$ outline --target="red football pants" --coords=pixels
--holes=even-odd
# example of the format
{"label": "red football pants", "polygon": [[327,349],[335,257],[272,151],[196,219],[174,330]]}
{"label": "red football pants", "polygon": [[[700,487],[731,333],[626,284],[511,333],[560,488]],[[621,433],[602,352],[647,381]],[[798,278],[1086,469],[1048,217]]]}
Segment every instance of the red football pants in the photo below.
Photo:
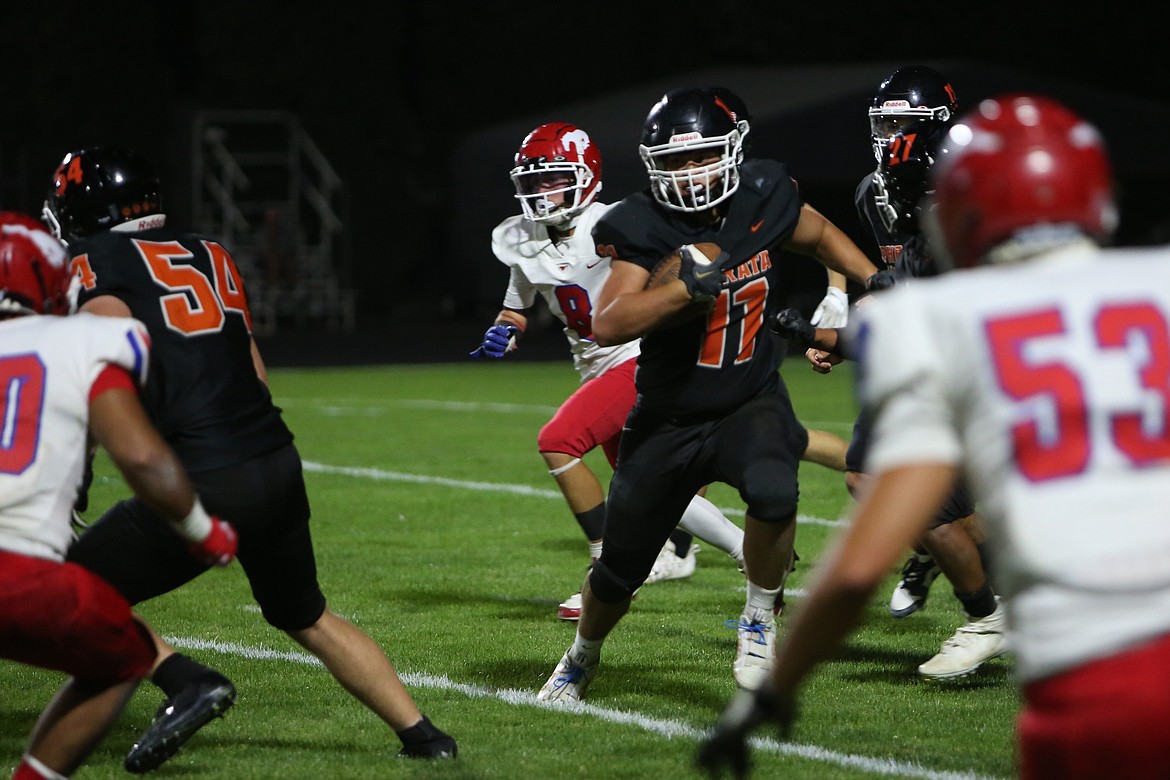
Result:
{"label": "red football pants", "polygon": [[1020,773],[1022,780],[1100,780],[1106,778],[1137,780],[1170,777],[1170,634],[1112,657],[1101,659],[1024,687],[1025,707],[1019,719]]}
{"label": "red football pants", "polygon": [[0,550],[0,656],[31,665],[65,672],[81,681],[109,685],[146,676],[157,653],[143,626],[133,616],[129,603],[107,582],[80,566]]}
{"label": "red football pants", "polygon": [[612,468],[616,462],[622,429],[636,398],[634,378],[637,358],[632,358],[581,385],[560,407],[554,416],[541,430],[538,436],[538,451],[543,452],[558,452],[579,458],[601,445]]}

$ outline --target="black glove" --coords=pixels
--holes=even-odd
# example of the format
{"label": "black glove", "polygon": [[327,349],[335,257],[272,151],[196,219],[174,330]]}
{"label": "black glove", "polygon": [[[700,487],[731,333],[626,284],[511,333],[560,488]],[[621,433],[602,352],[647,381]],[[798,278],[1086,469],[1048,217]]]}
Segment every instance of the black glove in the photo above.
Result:
{"label": "black glove", "polygon": [[787,738],[796,715],[795,701],[791,697],[778,694],[765,687],[755,691],[740,691],[728,706],[712,731],[701,743],[696,762],[701,769],[705,769],[712,778],[718,778],[725,766],[729,767],[736,778],[746,778],[750,767],[750,759],[747,741],[750,732],[761,723],[770,722],[777,724],[782,737]]}
{"label": "black glove", "polygon": [[721,267],[727,253],[723,252],[712,262],[696,262],[689,245],[684,245],[679,250],[680,259],[679,276],[686,286],[688,291],[694,300],[705,302],[713,301],[719,295],[723,279],[723,275]]}
{"label": "black glove", "polygon": [[768,319],[768,323],[770,330],[783,338],[805,347],[811,346],[815,338],[815,327],[806,320],[797,308],[787,308],[778,312]]}
{"label": "black glove", "polygon": [[884,269],[877,272],[866,280],[866,288],[867,292],[877,292],[891,288],[899,281],[900,275],[893,269]]}

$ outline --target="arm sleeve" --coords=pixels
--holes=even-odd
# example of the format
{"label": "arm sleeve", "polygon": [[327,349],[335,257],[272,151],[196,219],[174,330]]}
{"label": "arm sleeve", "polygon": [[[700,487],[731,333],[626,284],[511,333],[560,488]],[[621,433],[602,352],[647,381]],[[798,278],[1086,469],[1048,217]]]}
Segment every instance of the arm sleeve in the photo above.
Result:
{"label": "arm sleeve", "polygon": [[136,392],[137,388],[135,381],[127,370],[121,366],[106,364],[92,384],[90,388],[88,399],[90,403],[104,392],[114,389],[124,389]]}

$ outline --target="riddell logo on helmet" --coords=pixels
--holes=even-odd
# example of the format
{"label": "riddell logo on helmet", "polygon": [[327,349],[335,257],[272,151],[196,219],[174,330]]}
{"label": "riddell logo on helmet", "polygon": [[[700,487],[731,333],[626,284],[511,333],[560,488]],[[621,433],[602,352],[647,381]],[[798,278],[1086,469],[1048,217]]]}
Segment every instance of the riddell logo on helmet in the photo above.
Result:
{"label": "riddell logo on helmet", "polygon": [[677,134],[670,136],[670,143],[679,143],[700,140],[703,138],[702,134],[698,132],[689,132],[687,133]]}
{"label": "riddell logo on helmet", "polygon": [[909,101],[905,100],[888,100],[883,102],[882,108],[891,109],[911,108],[912,107]]}

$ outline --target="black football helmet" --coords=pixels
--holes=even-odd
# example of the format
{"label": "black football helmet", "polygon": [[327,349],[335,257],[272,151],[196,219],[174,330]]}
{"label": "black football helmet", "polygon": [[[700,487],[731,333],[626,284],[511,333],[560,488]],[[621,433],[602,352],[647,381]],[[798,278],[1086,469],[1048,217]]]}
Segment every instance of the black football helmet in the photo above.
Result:
{"label": "black football helmet", "polygon": [[928,172],[943,152],[943,143],[947,134],[947,125],[936,122],[924,122],[917,126],[897,131],[887,139],[882,159],[874,176],[874,202],[887,231],[919,232],[918,218],[920,205],[924,197],[930,193]]}
{"label": "black football helmet", "polygon": [[889,138],[900,129],[914,132],[914,128],[929,125],[948,127],[954,120],[959,106],[955,90],[941,74],[928,66],[912,65],[899,68],[881,83],[868,111],[871,130],[871,140],[875,158],[880,165]]}
{"label": "black football helmet", "polygon": [[149,161],[130,149],[97,146],[79,149],[67,154],[54,173],[42,214],[44,220],[59,239],[67,241],[86,237],[131,220],[160,213],[162,207],[159,181]]}
{"label": "black football helmet", "polygon": [[649,175],[652,194],[658,202],[670,209],[688,212],[704,211],[729,198],[739,186],[740,178],[739,168],[745,153],[744,141],[750,130],[750,118],[746,105],[736,94],[722,87],[676,89],[666,93],[652,108],[645,121],[639,151]]}

